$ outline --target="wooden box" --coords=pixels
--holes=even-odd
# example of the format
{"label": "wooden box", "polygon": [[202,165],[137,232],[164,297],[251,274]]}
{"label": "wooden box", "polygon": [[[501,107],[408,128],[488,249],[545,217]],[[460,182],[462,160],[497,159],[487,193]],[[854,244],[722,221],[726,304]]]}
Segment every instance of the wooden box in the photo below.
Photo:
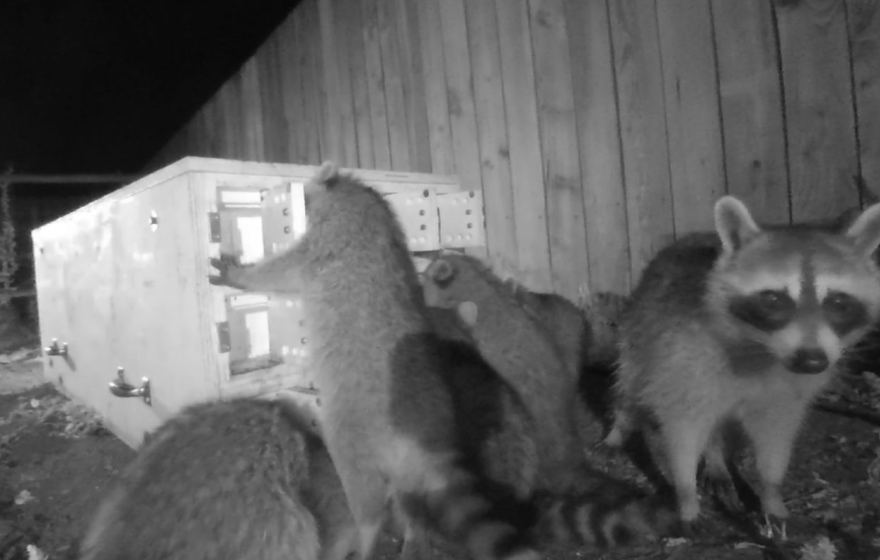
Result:
{"label": "wooden box", "polygon": [[[209,258],[223,253],[237,255],[244,263],[288,247],[307,227],[301,187],[317,171],[317,167],[186,157],[32,232],[45,376],[72,398],[93,407],[103,417],[108,428],[132,447],[139,447],[145,433],[188,404],[226,397],[296,395],[311,406],[320,406],[320,397],[312,386],[307,365],[309,332],[298,300],[211,286]],[[483,214],[480,193],[462,191],[456,178],[426,174],[349,170],[388,197],[401,219],[415,258],[443,247],[464,247],[483,244]]]}

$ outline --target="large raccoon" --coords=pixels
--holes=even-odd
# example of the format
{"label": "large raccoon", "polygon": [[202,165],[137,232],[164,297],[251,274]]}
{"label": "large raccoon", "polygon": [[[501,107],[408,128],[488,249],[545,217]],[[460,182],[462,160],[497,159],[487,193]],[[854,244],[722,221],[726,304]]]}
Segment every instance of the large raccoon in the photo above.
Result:
{"label": "large raccoon", "polygon": [[759,494],[769,529],[782,529],[788,513],[780,492],[796,435],[812,400],[832,381],[840,359],[861,338],[880,313],[880,271],[871,257],[880,242],[880,204],[869,207],[839,233],[830,225],[759,227],[741,201],[726,195],[715,204],[716,235],[698,234],[687,236],[659,252],[644,271],[621,323],[620,361],[616,389],[620,402],[613,427],[605,442],[619,446],[633,428],[641,428],[658,463],[676,492],[681,520],[695,522],[700,512],[696,475],[701,456],[705,458],[705,475],[720,488],[729,487],[728,452],[725,439],[726,427],[738,424],[753,445],[761,487]]}
{"label": "large raccoon", "polygon": [[420,285],[399,220],[382,194],[328,162],[304,188],[309,226],[302,238],[289,249],[248,267],[237,267],[224,258],[211,261],[222,273],[210,282],[259,292],[302,292],[313,344],[312,365],[316,370],[315,383],[322,396],[321,423],[324,439],[338,471],[361,536],[360,557],[370,556],[377,536],[391,513],[389,505],[393,501],[410,524],[434,528],[446,537],[459,542],[477,560],[504,558],[537,558],[537,553],[478,487],[478,478],[467,468],[458,437],[452,398],[443,378],[441,349],[429,323]]}
{"label": "large raccoon", "polygon": [[292,404],[277,401],[238,399],[190,406],[163,424],[141,449],[100,506],[80,546],[82,560],[136,559],[141,560],[214,560],[252,558],[287,560],[342,560],[357,550],[358,535],[340,482],[327,451]]}

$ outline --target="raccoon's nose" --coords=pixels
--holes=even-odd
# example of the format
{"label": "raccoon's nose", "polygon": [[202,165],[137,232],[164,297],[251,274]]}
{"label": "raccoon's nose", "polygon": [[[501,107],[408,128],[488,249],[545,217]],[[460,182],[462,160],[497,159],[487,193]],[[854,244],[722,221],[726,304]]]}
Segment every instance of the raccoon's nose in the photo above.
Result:
{"label": "raccoon's nose", "polygon": [[829,361],[825,352],[820,348],[802,348],[797,350],[790,361],[789,368],[793,373],[812,374],[822,373],[829,365]]}

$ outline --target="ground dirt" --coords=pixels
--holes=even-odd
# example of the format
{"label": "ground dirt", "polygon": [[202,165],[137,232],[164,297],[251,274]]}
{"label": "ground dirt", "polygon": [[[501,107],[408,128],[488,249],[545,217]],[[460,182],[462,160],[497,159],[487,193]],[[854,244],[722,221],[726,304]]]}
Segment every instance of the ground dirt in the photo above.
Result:
{"label": "ground dirt", "polygon": [[[880,401],[880,377],[849,375],[839,391],[824,400],[826,410],[815,410],[803,432],[784,490],[792,514],[786,542],[766,541],[742,524],[743,515],[726,516],[706,501],[707,520],[703,531],[692,539],[668,539],[661,544],[605,553],[586,550],[548,555],[552,560],[598,558],[611,560],[664,559],[670,560],[791,558],[801,560],[880,559],[880,430],[877,412]],[[78,542],[92,514],[119,472],[135,456],[132,450],[101,427],[100,421],[79,405],[68,401],[43,381],[38,350],[0,357],[0,560],[75,559]],[[624,456],[595,449],[595,459],[604,469],[644,483],[645,479]],[[377,555],[382,560],[394,559],[395,544],[386,536]]]}

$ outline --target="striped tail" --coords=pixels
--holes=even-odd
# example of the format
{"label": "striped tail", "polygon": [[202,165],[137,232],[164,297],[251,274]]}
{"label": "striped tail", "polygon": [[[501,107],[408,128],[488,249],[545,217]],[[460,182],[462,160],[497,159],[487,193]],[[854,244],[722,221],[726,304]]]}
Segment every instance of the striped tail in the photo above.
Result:
{"label": "striped tail", "polygon": [[540,560],[540,554],[532,545],[530,536],[526,531],[517,529],[516,524],[508,517],[509,509],[501,507],[484,495],[478,487],[476,478],[464,470],[457,469],[440,487],[425,491],[407,493],[399,497],[399,503],[403,512],[418,523],[442,535],[450,542],[463,547],[474,560]]}
{"label": "striped tail", "polygon": [[672,533],[678,525],[678,516],[676,510],[658,496],[642,497],[611,497],[595,492],[574,496],[548,496],[541,499],[539,519],[533,530],[535,539],[542,547],[587,546],[604,549],[658,540],[662,536]]}

